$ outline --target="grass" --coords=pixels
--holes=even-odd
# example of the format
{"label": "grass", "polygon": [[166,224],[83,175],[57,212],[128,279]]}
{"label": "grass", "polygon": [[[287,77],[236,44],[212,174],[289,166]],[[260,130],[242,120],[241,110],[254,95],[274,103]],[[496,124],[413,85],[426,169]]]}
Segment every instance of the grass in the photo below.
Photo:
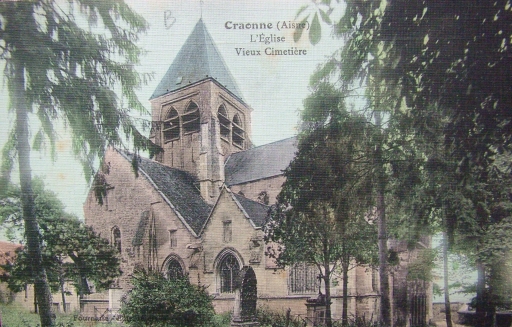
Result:
{"label": "grass", "polygon": [[[0,312],[2,316],[2,327],[39,327],[39,316],[36,314],[21,306],[0,304]],[[78,313],[73,313],[69,314],[57,314],[56,327],[105,327],[109,326],[124,327],[128,326],[118,322],[96,322],[80,321],[78,318]],[[281,312],[275,312],[267,308],[260,308],[258,311],[258,319],[261,327],[286,327],[287,321],[285,313]],[[210,327],[229,327],[231,318],[229,313],[215,315]],[[364,319],[357,319],[350,324],[351,327],[379,327],[380,325],[371,321],[364,321]],[[288,322],[288,327],[304,327],[303,321],[291,316]],[[335,322],[334,326],[339,326],[339,322]]]}
{"label": "grass", "polygon": [[[40,323],[39,316],[23,307],[12,304],[10,305],[0,304],[0,311],[2,319],[2,327],[39,327]],[[68,314],[57,314],[56,325],[58,327],[104,327],[111,326],[122,327],[128,327],[124,324],[116,322],[109,323],[107,322],[86,322],[78,320],[78,313],[72,313]],[[214,317],[211,327],[230,327],[230,314],[219,314]]]}
{"label": "grass", "polygon": [[[23,307],[12,304],[10,305],[0,304],[0,310],[2,317],[2,327],[39,327],[40,323],[39,316]],[[78,320],[78,313],[72,314],[57,314],[56,321],[56,327],[85,327],[108,326],[126,327],[126,325],[119,323],[108,323],[104,322],[100,323],[96,322],[86,322]]]}

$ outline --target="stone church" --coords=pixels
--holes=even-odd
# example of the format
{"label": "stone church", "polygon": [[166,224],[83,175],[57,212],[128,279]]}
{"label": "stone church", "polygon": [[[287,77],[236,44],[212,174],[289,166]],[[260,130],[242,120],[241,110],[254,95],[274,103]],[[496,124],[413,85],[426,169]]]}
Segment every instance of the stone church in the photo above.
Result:
{"label": "stone church", "polygon": [[[274,310],[291,308],[292,315],[306,316],[306,299],[318,296],[319,290],[316,267],[302,265],[280,268],[266,256],[262,230],[269,204],[274,202],[284,180],[282,173],[293,158],[296,150],[296,138],[291,138],[256,147],[251,145],[251,107],[243,100],[240,90],[202,20],[199,20],[150,99],[152,119],[151,139],[165,150],[153,160],[136,156],[138,172],[134,173],[132,164],[133,154],[114,149],[108,150],[100,174],[106,188],[103,204],[99,204],[92,188],[84,205],[85,221],[118,248],[121,254],[123,275],[109,292],[91,295],[83,301],[97,308],[118,309],[121,296],[130,288],[130,275],[136,267],[159,269],[171,278],[181,275],[188,275],[191,282],[207,286],[218,312],[231,310],[234,298],[233,283],[237,272],[244,266],[251,266],[256,274],[258,289],[258,305],[270,307]],[[376,317],[379,301],[377,272],[367,267],[357,267],[349,272],[349,310],[352,315]],[[333,298],[332,310],[334,319],[341,317],[341,279],[331,291]]]}

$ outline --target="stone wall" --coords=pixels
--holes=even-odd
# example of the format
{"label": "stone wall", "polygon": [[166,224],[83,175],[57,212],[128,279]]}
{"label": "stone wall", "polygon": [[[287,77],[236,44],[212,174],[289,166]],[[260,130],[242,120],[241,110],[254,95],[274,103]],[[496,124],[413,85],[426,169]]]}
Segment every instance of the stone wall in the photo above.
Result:
{"label": "stone wall", "polygon": [[234,185],[230,186],[231,191],[237,194],[241,192],[244,196],[255,201],[258,201],[258,198],[261,192],[266,192],[268,196],[269,202],[270,205],[274,204],[283,184],[285,181],[285,176],[275,176],[275,177],[263,179],[242,184]]}
{"label": "stone wall", "polygon": [[[439,321],[445,321],[445,303],[433,303],[433,306],[432,319],[434,322]],[[456,302],[452,302],[451,305],[451,309],[452,321],[457,322],[458,320],[458,316],[457,311],[466,305],[464,303]]]}
{"label": "stone wall", "polygon": [[[131,163],[113,150],[109,150],[105,157],[105,162],[109,168],[109,173],[104,176],[109,186],[106,202],[100,206],[92,191],[88,196],[84,208],[85,223],[93,227],[95,231],[108,240],[112,242],[112,231],[114,227],[120,228],[121,236],[121,269],[123,273],[118,283],[121,288],[126,289],[130,286],[129,276],[138,265],[160,269],[169,255],[175,254],[181,258],[189,258],[192,251],[186,245],[197,241],[192,235],[143,174],[136,177],[132,170]],[[149,220],[148,224],[153,224],[153,228],[157,241],[157,249],[148,247],[149,228],[147,226],[142,236],[140,228],[141,220],[145,216]],[[169,233],[171,230],[175,231],[178,244],[171,248]],[[141,238],[142,245],[133,244],[136,238]],[[189,266],[188,261],[183,268],[186,273]]]}
{"label": "stone wall", "polygon": [[[122,262],[121,267],[123,274],[118,283],[117,296],[110,298],[107,292],[88,297],[90,305],[85,309],[89,311],[106,303],[112,308],[118,306],[120,294],[130,289],[130,275],[136,266],[156,268],[165,271],[166,259],[173,257],[178,259],[192,283],[206,285],[208,292],[214,296],[214,305],[218,312],[232,310],[234,294],[219,292],[218,260],[227,251],[234,253],[240,262],[240,267],[248,265],[253,268],[257,278],[260,305],[268,304],[274,309],[291,309],[295,315],[305,315],[306,311],[305,300],[316,294],[291,294],[288,288],[288,269],[277,268],[268,257],[264,256],[265,248],[262,229],[254,226],[234,200],[231,192],[226,189],[222,192],[200,237],[194,237],[164,200],[144,174],[134,175],[131,163],[112,149],[106,154],[105,163],[109,169],[104,178],[109,186],[107,197],[104,205],[99,205],[91,191],[84,206],[86,222],[104,237],[112,241],[112,228],[117,227],[121,233]],[[372,288],[371,270],[364,267],[358,267],[349,271],[349,313],[370,316],[374,311],[378,297]],[[332,289],[333,299],[333,312],[335,316],[341,316],[341,305],[342,285],[341,280],[337,280]],[[264,186],[277,189],[284,179],[279,177],[275,179],[262,180],[252,185],[247,184],[245,190],[257,190]],[[149,248],[149,232],[148,228],[140,235],[140,223],[143,218],[147,218],[157,244],[156,248]],[[230,221],[232,230],[231,238],[228,242],[223,236],[224,225],[225,221]],[[171,245],[169,231],[176,233],[176,242]],[[257,194],[253,191],[249,196]]]}
{"label": "stone wall", "polygon": [[[225,251],[232,251],[240,261],[240,266],[249,265],[253,268],[256,274],[258,282],[258,291],[260,296],[266,296],[276,294],[286,294],[287,290],[286,278],[280,270],[268,269],[265,268],[265,263],[267,259],[264,254],[265,245],[263,239],[263,232],[259,229],[255,229],[250,220],[245,217],[243,213],[234,201],[231,194],[227,191],[222,193],[220,198],[203,233],[204,262],[205,282],[212,287],[211,293],[217,294],[219,287],[219,280],[216,279],[216,272],[219,256]],[[227,242],[223,241],[223,229],[225,221],[231,221],[232,237],[231,241]],[[233,297],[229,294],[220,294],[216,297]]]}

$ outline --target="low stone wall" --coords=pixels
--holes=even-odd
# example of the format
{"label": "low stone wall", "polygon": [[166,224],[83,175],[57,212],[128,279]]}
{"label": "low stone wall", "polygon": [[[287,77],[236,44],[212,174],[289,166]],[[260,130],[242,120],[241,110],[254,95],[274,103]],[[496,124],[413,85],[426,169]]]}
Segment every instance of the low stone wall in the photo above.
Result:
{"label": "low stone wall", "polygon": [[[460,323],[466,326],[477,326],[476,319],[476,312],[472,311],[465,309],[467,310],[461,310],[458,312],[459,322]],[[496,312],[496,327],[510,327],[512,324],[512,312],[507,311],[503,312]]]}
{"label": "low stone wall", "polygon": [[[444,321],[445,319],[445,304],[443,303],[433,303],[433,321]],[[464,304],[466,303],[456,302],[452,302],[451,307],[452,321],[457,322],[458,320],[458,316],[457,312],[466,305]]]}

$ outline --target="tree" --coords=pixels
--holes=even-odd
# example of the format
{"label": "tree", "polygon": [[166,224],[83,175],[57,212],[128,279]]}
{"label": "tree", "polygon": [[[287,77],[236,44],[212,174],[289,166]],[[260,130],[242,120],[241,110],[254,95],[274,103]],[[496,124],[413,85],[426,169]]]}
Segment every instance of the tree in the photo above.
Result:
{"label": "tree", "polygon": [[471,262],[471,258],[459,251],[459,253],[452,250],[448,249],[448,242],[447,233],[443,232],[441,236],[437,237],[438,242],[440,243],[437,249],[438,255],[436,259],[436,273],[443,278],[441,285],[434,283],[433,285],[434,295],[444,295],[445,303],[445,319],[448,326],[453,325],[451,308],[449,308],[451,295],[456,294],[471,294],[475,292],[474,273],[474,262]]}
{"label": "tree", "polygon": [[[12,242],[21,243],[25,242],[23,231],[23,222],[21,198],[21,189],[19,185],[9,183],[0,198],[0,225],[5,232],[8,239]],[[32,182],[33,190],[35,195],[34,200],[36,215],[44,219],[59,219],[64,218],[69,219],[73,218],[78,219],[65,211],[64,205],[53,191],[46,189],[44,181],[42,178],[36,176]]]}
{"label": "tree", "polygon": [[[1,58],[6,64],[5,73],[10,100],[10,106],[15,114],[14,129],[3,153],[8,155],[3,159],[2,170],[4,174],[0,188],[2,192],[16,157],[18,162],[22,195],[21,199],[28,253],[34,273],[36,295],[40,310],[41,326],[50,326],[54,324],[51,309],[51,294],[48,287],[46,272],[42,263],[41,240],[37,217],[34,211],[34,197],[31,182],[31,177],[29,115],[36,114],[42,128],[36,133],[34,148],[38,148],[44,141],[48,142],[54,155],[56,134],[54,125],[56,121],[62,122],[72,134],[74,152],[83,164],[85,173],[88,178],[94,174],[94,161],[102,155],[107,145],[122,145],[121,131],[132,140],[136,149],[153,149],[150,142],[136,128],[136,121],[129,116],[130,110],[145,111],[135,94],[135,89],[146,80],[133,69],[142,53],[135,43],[139,34],[147,28],[147,23],[122,1],[71,0],[65,4],[52,0],[33,1],[10,1],[0,3],[1,28],[0,33]],[[93,25],[98,23],[106,29],[106,33],[95,33],[94,27],[88,30],[81,27],[88,22]]]}
{"label": "tree", "polygon": [[[349,113],[340,106],[341,95],[331,84],[321,84],[311,96],[305,100],[303,119],[310,128],[305,130],[300,140],[296,156],[284,173],[286,180],[279,195],[277,204],[271,209],[265,229],[265,241],[271,244],[267,248],[267,255],[277,259],[278,264],[285,265],[305,263],[317,266],[324,285],[326,301],[326,325],[331,326],[330,295],[331,276],[340,263],[343,276],[343,323],[348,324],[348,271],[352,262],[371,264],[377,261],[374,257],[377,243],[375,227],[368,214],[372,209],[371,166],[366,155],[373,130],[364,117]],[[328,121],[320,113],[320,109],[329,116]]]}
{"label": "tree", "polygon": [[[65,300],[64,283],[71,280],[80,294],[89,294],[88,282],[93,282],[98,289],[107,289],[121,273],[119,268],[120,260],[116,249],[93,231],[91,227],[87,227],[75,217],[65,212],[63,204],[54,193],[45,189],[42,180],[36,178],[33,184],[37,195],[34,201],[36,205],[35,210],[38,216],[41,229],[41,235],[44,246],[42,248],[43,264],[47,274],[50,288],[54,293],[60,289],[65,309]],[[21,191],[19,187],[11,184],[8,191],[8,196],[0,200],[1,207],[0,212],[1,225],[13,236],[21,235],[23,218],[21,214],[20,199]],[[15,264],[5,267],[8,273],[7,282],[12,291],[18,292],[22,290],[25,284],[34,284],[34,279],[30,266],[31,262],[25,250],[18,252]]]}
{"label": "tree", "polygon": [[[456,227],[461,234],[460,242],[471,240],[474,246],[470,251],[477,254],[476,263],[479,277],[478,282],[476,306],[479,326],[485,324],[487,293],[492,290],[492,267],[483,255],[487,239],[492,238],[489,233],[494,232],[494,223],[504,227],[507,234],[511,232],[506,223],[510,214],[505,208],[502,193],[503,178],[508,179],[510,173],[502,169],[496,170],[496,154],[510,153],[510,142],[512,135],[511,90],[506,86],[511,84],[512,74],[509,59],[511,50],[509,37],[512,32],[512,14],[510,1],[502,0],[494,2],[456,1],[449,4],[439,0],[419,1],[346,1],[346,10],[339,20],[332,22],[335,34],[346,38],[339,63],[341,80],[364,80],[369,96],[373,99],[387,98],[393,113],[400,113],[414,130],[420,130],[426,122],[424,118],[433,110],[446,120],[442,130],[443,142],[447,154],[457,163],[453,174],[464,203],[471,203],[473,214],[464,216],[470,221],[461,221],[459,216],[452,216],[453,220],[448,222],[448,226]],[[334,1],[326,0],[321,2],[323,12],[329,14],[336,5]],[[321,26],[317,23],[317,31]]]}
{"label": "tree", "polygon": [[187,276],[175,279],[166,279],[162,273],[155,271],[151,271],[137,270],[132,277],[132,282],[133,288],[122,301],[121,312],[124,322],[131,326],[147,326],[156,327],[160,326],[181,327],[211,326],[214,312],[212,302],[212,298],[207,294],[205,286],[194,285],[190,283]]}
{"label": "tree", "polygon": [[[91,227],[86,226],[76,219],[60,219],[49,219],[41,221],[42,238],[44,245],[42,249],[43,264],[48,276],[49,285],[52,291],[60,291],[64,305],[66,301],[64,288],[65,282],[71,281],[80,296],[90,293],[90,282],[99,290],[108,289],[122,273],[119,268],[120,260],[117,249],[93,231]],[[16,292],[20,292],[25,284],[33,284],[34,279],[31,273],[30,260],[25,250],[17,254],[16,260],[13,265],[6,267],[9,274],[7,281],[10,289]]]}

